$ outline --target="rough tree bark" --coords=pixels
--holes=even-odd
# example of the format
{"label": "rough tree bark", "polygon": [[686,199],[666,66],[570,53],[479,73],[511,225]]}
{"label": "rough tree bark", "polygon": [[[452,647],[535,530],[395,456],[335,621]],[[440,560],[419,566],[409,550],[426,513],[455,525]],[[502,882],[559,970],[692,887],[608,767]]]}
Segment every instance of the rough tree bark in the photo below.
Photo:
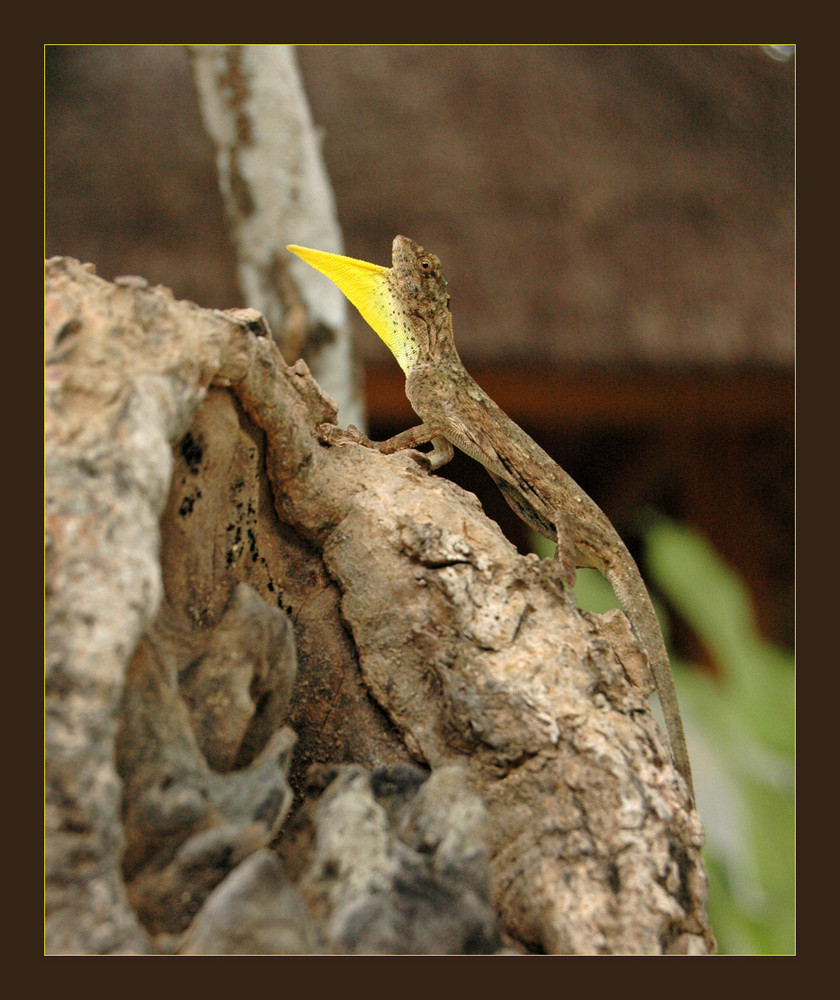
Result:
{"label": "rough tree bark", "polygon": [[135,280],[109,284],[75,261],[56,257],[46,266],[47,418],[47,950],[53,952],[449,952],[650,953],[711,951],[701,827],[645,702],[650,689],[625,619],[580,614],[549,562],[518,555],[470,494],[426,471],[415,454],[385,456],[352,443],[329,446],[319,429],[337,413],[301,361],[288,367],[258,314],[207,312]]}

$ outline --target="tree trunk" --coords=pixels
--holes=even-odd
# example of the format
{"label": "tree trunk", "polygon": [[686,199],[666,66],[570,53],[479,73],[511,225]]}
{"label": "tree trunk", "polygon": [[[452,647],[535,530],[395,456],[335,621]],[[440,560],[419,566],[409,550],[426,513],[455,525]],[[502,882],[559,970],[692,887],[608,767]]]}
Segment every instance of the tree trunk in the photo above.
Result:
{"label": "tree trunk", "polygon": [[46,266],[47,588],[47,950],[51,952],[388,952],[707,953],[714,946],[707,920],[702,828],[648,708],[649,683],[625,618],[580,614],[550,562],[519,555],[470,494],[428,472],[414,452],[385,456],[351,441],[329,444],[321,425],[335,424],[336,411],[301,360],[288,367],[258,313],[205,311],[135,280],[107,284],[75,261],[55,257]]}

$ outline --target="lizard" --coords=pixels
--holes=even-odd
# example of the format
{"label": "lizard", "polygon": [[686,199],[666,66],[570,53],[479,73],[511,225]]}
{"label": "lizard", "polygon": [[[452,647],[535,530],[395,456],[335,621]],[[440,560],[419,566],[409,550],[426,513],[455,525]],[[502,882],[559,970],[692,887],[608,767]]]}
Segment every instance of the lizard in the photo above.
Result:
{"label": "lizard", "polygon": [[693,798],[693,783],[684,732],[669,661],[658,620],[636,562],[606,515],[563,469],[483,391],[465,369],[455,345],[448,287],[438,258],[407,237],[397,235],[392,245],[392,267],[388,268],[336,254],[290,245],[286,248],[333,281],[385,343],[404,372],[406,396],[422,423],[378,444],[363,440],[386,454],[430,443],[433,450],[425,455],[434,471],[454,457],[453,445],[483,465],[517,515],[535,531],[556,543],[562,582],[573,586],[576,568],[595,568],[611,585],[637,639],[647,654],[666,724],[673,759]]}

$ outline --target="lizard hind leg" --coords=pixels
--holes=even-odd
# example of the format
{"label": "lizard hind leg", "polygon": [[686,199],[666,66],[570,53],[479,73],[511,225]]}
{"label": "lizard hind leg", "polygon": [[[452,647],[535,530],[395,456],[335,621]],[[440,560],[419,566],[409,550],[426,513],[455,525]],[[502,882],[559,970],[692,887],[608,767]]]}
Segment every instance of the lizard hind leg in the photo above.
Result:
{"label": "lizard hind leg", "polygon": [[554,516],[554,524],[556,535],[556,549],[555,558],[559,567],[563,583],[570,588],[574,586],[576,579],[576,572],[579,562],[577,556],[577,548],[573,540],[568,517],[564,511],[557,511]]}
{"label": "lizard hind leg", "polygon": [[564,511],[554,511],[551,522],[527,501],[522,492],[514,487],[500,475],[489,469],[487,470],[512,510],[533,530],[547,539],[558,542],[555,557],[562,583],[570,588],[575,584],[577,564],[577,552],[571,529],[571,521]]}

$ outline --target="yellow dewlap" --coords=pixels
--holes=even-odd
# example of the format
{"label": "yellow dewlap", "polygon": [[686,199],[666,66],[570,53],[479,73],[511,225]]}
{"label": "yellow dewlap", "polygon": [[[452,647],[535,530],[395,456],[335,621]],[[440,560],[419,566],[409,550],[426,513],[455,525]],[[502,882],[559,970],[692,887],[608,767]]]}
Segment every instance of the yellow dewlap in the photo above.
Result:
{"label": "yellow dewlap", "polygon": [[287,249],[334,282],[391,351],[402,365],[404,344],[404,328],[394,320],[398,311],[389,282],[390,269],[353,258],[290,244]]}

